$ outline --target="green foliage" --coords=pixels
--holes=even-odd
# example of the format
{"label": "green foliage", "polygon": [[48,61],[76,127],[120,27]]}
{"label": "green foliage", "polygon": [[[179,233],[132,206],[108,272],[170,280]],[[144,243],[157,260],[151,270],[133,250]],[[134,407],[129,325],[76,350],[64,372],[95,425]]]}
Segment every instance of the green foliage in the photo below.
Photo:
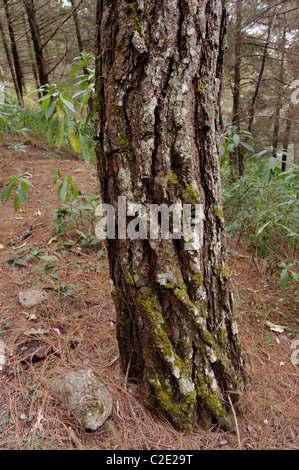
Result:
{"label": "green foliage", "polygon": [[[74,59],[75,64],[70,73],[71,82],[64,86],[59,86],[55,84],[48,84],[31,93],[42,95],[39,101],[45,118],[47,122],[47,137],[50,144],[60,148],[64,143],[71,146],[76,152],[82,156],[83,160],[87,163],[94,157],[94,149],[92,136],[93,130],[93,110],[86,111],[86,105],[93,99],[95,86],[94,84],[95,76],[94,68],[88,68],[88,62],[94,61],[94,57],[90,54],[81,54],[83,55]],[[82,67],[86,73],[75,77],[76,74]],[[74,92],[77,87],[80,91]],[[71,88],[75,85],[75,89]]]}
{"label": "green foliage", "polygon": [[[57,191],[57,196],[65,203],[53,211],[53,223],[51,224],[54,228],[54,237],[51,241],[56,240],[62,236],[66,238],[64,242],[64,247],[70,247],[76,244],[80,241],[83,247],[96,245],[101,241],[94,235],[95,221],[95,210],[99,203],[99,195],[82,195],[71,177],[62,177],[59,171],[51,170],[55,177],[53,182],[53,186],[59,183]],[[76,236],[75,240],[66,237],[67,231],[71,232],[75,232]]]}
{"label": "green foliage", "polygon": [[33,185],[25,176],[27,175],[21,175],[17,176],[15,175],[11,177],[10,181],[2,192],[1,197],[1,204],[4,206],[13,195],[13,207],[15,212],[18,211],[21,203],[27,206],[27,195],[29,191],[29,187],[33,187]]}
{"label": "green foliage", "polygon": [[[220,141],[221,146],[220,147],[220,168],[222,169],[226,163],[230,164],[230,157],[231,155],[237,147],[242,147],[246,150],[251,152],[255,151],[252,146],[245,141],[248,140],[254,140],[252,135],[249,131],[239,130],[235,125],[230,130],[222,134]],[[239,149],[239,151],[245,158],[246,154]]]}
{"label": "green foliage", "polygon": [[59,183],[59,185],[57,191],[57,197],[63,201],[64,202],[68,201],[72,197],[76,197],[79,195],[79,191],[77,186],[74,182],[72,178],[73,177],[68,177],[64,178],[60,173],[60,172],[52,169],[51,171],[55,177],[55,178],[52,185],[54,186]]}
{"label": "green foliage", "polygon": [[289,268],[294,265],[294,258],[299,246],[299,234],[298,230],[299,224],[299,167],[291,164],[285,172],[281,170],[276,159],[273,155],[272,149],[263,149],[246,161],[245,171],[243,176],[231,181],[229,170],[225,168],[222,173],[223,179],[223,199],[227,221],[227,237],[238,236],[238,242],[242,239],[249,242],[250,247],[257,255],[265,257],[271,254],[289,261],[279,263],[283,269],[281,273],[281,291],[284,292],[290,277],[297,281],[297,273]]}
{"label": "green foliage", "polygon": [[280,288],[281,293],[285,292],[286,288],[287,288],[288,282],[290,275],[295,281],[299,281],[299,276],[297,272],[289,268],[295,266],[293,265],[298,264],[298,261],[294,260],[289,260],[285,263],[286,262],[281,262],[279,263],[279,267],[283,267],[283,269],[280,274],[281,281]]}
{"label": "green foliage", "polygon": [[32,134],[39,135],[44,133],[45,129],[46,121],[41,113],[37,113],[29,109],[25,109],[20,106],[10,98],[7,96],[5,99],[4,103],[0,103],[0,137],[3,131],[7,134],[12,136],[17,135],[21,135],[27,138],[28,134]]}

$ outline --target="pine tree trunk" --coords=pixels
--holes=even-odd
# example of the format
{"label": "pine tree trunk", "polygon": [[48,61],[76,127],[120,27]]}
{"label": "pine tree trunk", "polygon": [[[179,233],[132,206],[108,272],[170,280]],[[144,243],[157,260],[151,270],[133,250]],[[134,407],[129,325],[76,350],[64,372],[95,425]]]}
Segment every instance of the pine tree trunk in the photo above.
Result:
{"label": "pine tree trunk", "polygon": [[17,47],[14,30],[13,27],[13,22],[9,8],[8,2],[7,0],[3,0],[8,28],[11,45],[11,49],[12,53],[16,76],[20,93],[23,98],[23,84],[24,80],[18,52]]}
{"label": "pine tree trunk", "polygon": [[[234,76],[233,99],[233,111],[232,124],[239,127],[240,113],[240,98],[241,76],[241,49],[242,15],[242,0],[237,0],[236,5],[236,12],[235,35],[235,53]],[[231,164],[233,165],[233,169],[241,175],[243,174],[244,168],[244,157],[240,152],[240,148],[241,147],[237,146],[232,154],[231,159]]]}
{"label": "pine tree trunk", "polygon": [[[76,36],[77,38],[78,48],[81,55],[84,51],[83,42],[82,38],[80,25],[77,10],[74,8],[76,7],[75,0],[71,0],[71,3],[73,11],[73,18],[75,26]],[[88,105],[90,112],[93,108],[93,99],[91,96],[88,101]],[[88,75],[88,71],[87,67],[83,67],[83,71],[85,75]]]}
{"label": "pine tree trunk", "polygon": [[276,7],[272,16],[269,21],[269,23],[266,42],[264,48],[261,66],[258,78],[253,96],[250,111],[250,117],[248,129],[249,132],[252,132],[253,125],[255,116],[256,106],[258,96],[262,82],[263,77],[268,57],[268,52],[271,39],[272,30],[274,26]]}
{"label": "pine tree trunk", "polygon": [[108,244],[110,270],[115,288],[113,294],[117,312],[117,333],[123,370],[129,370],[131,376],[143,378],[145,399],[149,407],[161,410],[179,428],[190,428],[192,424],[218,422],[229,425],[228,394],[235,403],[243,384],[243,370],[236,324],[232,319],[232,300],[228,285],[230,271],[226,262],[223,218],[221,204],[219,158],[216,129],[217,104],[221,75],[222,45],[220,40],[224,14],[221,0],[194,2],[178,0],[139,2],[98,0],[98,38],[96,114],[96,129],[98,169],[103,200],[117,209],[119,196],[127,197],[128,203],[141,204],[147,208],[152,204],[203,204],[205,217],[202,249],[188,252],[183,239],[156,240],[149,236],[144,239],[121,238],[120,232]]}
{"label": "pine tree trunk", "polygon": [[43,48],[38,24],[35,9],[34,0],[23,0],[24,2],[30,28],[31,35],[34,47],[35,54],[38,71],[39,75],[39,80],[42,87],[50,82],[49,81],[46,63],[43,51]]}
{"label": "pine tree trunk", "polygon": [[[30,60],[32,70],[32,74],[34,78],[36,89],[40,89],[40,86],[36,64],[36,63],[32,54],[31,47],[32,49],[32,41],[28,30],[26,29],[25,33],[26,37],[27,47],[28,45],[28,53]],[[23,17],[24,25],[26,25],[26,18],[24,13]],[[38,96],[40,100],[42,97],[41,93],[39,91]]]}
{"label": "pine tree trunk", "polygon": [[15,71],[8,44],[6,40],[6,39],[3,27],[0,18],[0,32],[8,63],[12,79],[16,93],[18,101],[20,106],[24,107],[24,104],[23,97],[19,88],[18,82]]}
{"label": "pine tree trunk", "polygon": [[291,129],[292,125],[292,112],[294,107],[294,103],[291,103],[288,110],[288,120],[287,120],[285,132],[283,140],[283,147],[282,162],[281,167],[282,171],[285,171],[287,166],[287,155],[289,146]]}
{"label": "pine tree trunk", "polygon": [[280,117],[281,109],[283,105],[284,98],[285,98],[283,94],[284,76],[285,73],[284,66],[286,50],[286,26],[284,26],[283,31],[281,46],[281,57],[279,73],[279,79],[277,87],[278,94],[277,105],[275,112],[275,116],[273,134],[273,155],[276,159],[279,142],[280,134]]}

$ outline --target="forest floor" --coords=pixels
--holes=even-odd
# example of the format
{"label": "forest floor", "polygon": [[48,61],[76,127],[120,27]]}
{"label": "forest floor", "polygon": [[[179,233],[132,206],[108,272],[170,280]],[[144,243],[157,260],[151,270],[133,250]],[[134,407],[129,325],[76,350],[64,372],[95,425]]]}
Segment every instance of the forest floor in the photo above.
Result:
{"label": "forest floor", "polygon": [[[115,312],[110,293],[112,288],[106,256],[95,257],[99,248],[86,249],[75,246],[66,251],[59,240],[50,242],[54,234],[51,224],[53,212],[61,203],[52,184],[54,178],[51,169],[59,170],[63,176],[72,176],[82,193],[99,194],[95,167],[87,166],[70,154],[52,149],[41,139],[31,138],[21,146],[18,137],[11,141],[6,136],[0,146],[0,194],[4,187],[2,179],[15,174],[27,173],[34,186],[30,191],[27,206],[14,213],[11,200],[0,208],[0,340],[6,344],[6,361],[17,361],[16,350],[18,345],[28,339],[28,330],[43,328],[50,331],[41,338],[55,348],[55,352],[30,365],[28,369],[7,378],[0,372],[0,450],[82,449],[91,450],[185,450],[238,449],[249,450],[278,449],[299,450],[298,383],[298,367],[291,362],[292,346],[298,332],[298,293],[292,284],[283,295],[279,289],[280,279],[269,275],[270,260],[254,260],[246,248],[229,241],[229,262],[232,272],[232,285],[235,301],[235,315],[248,373],[248,382],[243,396],[242,411],[237,417],[236,425],[240,434],[239,443],[236,432],[224,432],[216,427],[207,431],[196,430],[192,433],[179,433],[165,420],[148,412],[144,406],[140,384],[128,380],[120,368],[115,330]],[[68,371],[82,368],[91,369],[101,377],[113,396],[113,412],[105,425],[95,432],[86,432],[79,427],[74,417],[61,406],[51,392],[51,382]],[[19,303],[18,294],[31,289],[45,289],[49,296],[43,303],[26,311]],[[31,237],[12,245],[6,243],[26,230],[29,224],[33,227]],[[268,322],[284,326],[277,331],[271,329]],[[27,265],[17,264],[27,256]]]}

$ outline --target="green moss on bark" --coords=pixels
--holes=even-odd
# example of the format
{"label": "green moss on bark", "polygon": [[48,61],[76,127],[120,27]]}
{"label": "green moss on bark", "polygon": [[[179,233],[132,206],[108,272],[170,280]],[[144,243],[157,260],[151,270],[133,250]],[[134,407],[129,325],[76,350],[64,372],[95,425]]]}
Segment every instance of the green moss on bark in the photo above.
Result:
{"label": "green moss on bark", "polygon": [[196,391],[199,398],[203,400],[213,416],[218,417],[224,417],[225,414],[218,397],[211,391],[207,383],[207,379],[204,374],[198,374],[196,380]]}
{"label": "green moss on bark", "polygon": [[144,10],[138,8],[137,2],[135,0],[134,2],[130,2],[126,7],[126,12],[133,18],[134,22],[134,28],[138,33],[140,37],[144,37],[143,28],[143,24]]}

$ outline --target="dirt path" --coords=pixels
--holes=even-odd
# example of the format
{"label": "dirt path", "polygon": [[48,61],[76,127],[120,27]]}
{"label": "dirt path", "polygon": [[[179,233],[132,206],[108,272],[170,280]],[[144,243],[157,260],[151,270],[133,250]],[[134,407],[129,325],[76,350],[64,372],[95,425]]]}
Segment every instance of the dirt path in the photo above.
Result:
{"label": "dirt path", "polygon": [[[47,244],[53,235],[52,218],[53,210],[61,204],[52,185],[53,177],[51,169],[59,170],[63,176],[72,176],[83,193],[97,194],[98,190],[95,168],[86,166],[71,155],[51,149],[41,140],[30,139],[24,151],[8,147],[8,141],[0,145],[0,179],[16,174],[27,173],[35,188],[30,191],[28,206],[14,214],[11,203],[0,207],[0,338],[6,345],[6,356],[12,358],[18,344],[25,339],[26,330],[55,328],[46,335],[46,340],[57,352],[34,364],[27,370],[5,381],[0,374],[0,449],[71,449],[75,447],[74,432],[84,449],[156,449],[160,450],[191,449],[227,449],[238,448],[236,433],[225,433],[218,429],[197,432],[191,435],[182,435],[174,431],[171,426],[150,414],[143,408],[141,384],[128,382],[120,370],[115,332],[115,316],[110,294],[111,288],[108,266],[103,247],[84,250],[80,245],[68,250],[63,249],[59,241]],[[282,297],[279,292],[279,279],[268,277],[263,262],[257,269],[248,253],[230,244],[229,264],[232,270],[232,284],[235,300],[235,312],[247,365],[249,378],[237,424],[240,432],[242,449],[298,449],[298,367],[291,362],[292,346],[298,332],[298,295],[293,288]],[[73,417],[60,407],[50,392],[50,382],[64,372],[76,368],[91,368],[99,375],[112,393],[114,402],[112,417],[102,429],[88,435],[78,427]],[[18,293],[32,288],[45,289],[49,295],[46,302],[27,311],[19,304]],[[31,236],[14,246],[6,245],[8,240],[23,233],[31,223],[33,228]],[[284,326],[282,332],[272,331],[266,321]],[[24,258],[30,253],[37,253],[23,266],[15,261]]]}

